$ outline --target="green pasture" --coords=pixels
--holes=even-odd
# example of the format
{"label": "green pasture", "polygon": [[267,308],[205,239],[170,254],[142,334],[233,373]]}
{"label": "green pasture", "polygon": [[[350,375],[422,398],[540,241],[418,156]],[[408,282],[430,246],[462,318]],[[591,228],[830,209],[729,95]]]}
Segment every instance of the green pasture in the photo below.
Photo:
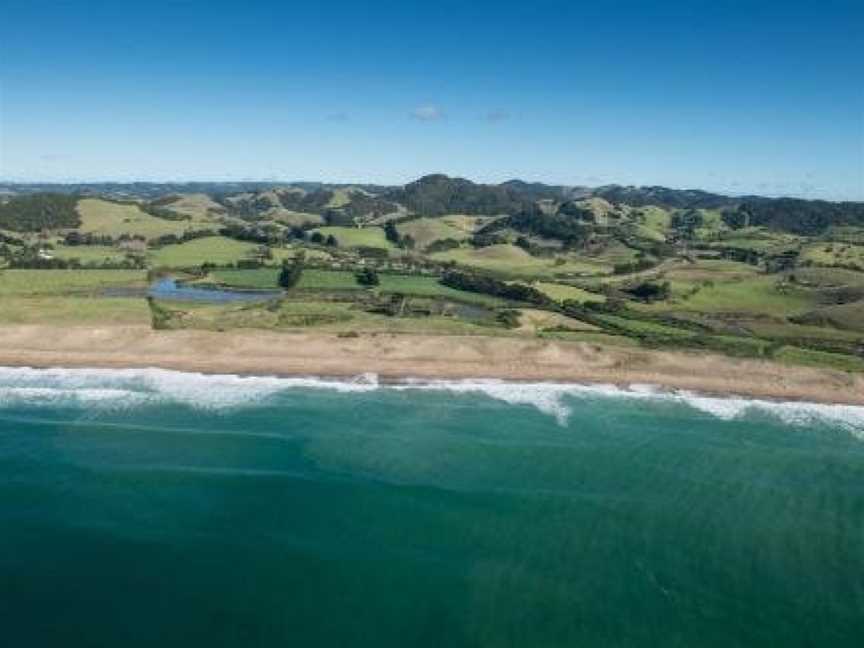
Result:
{"label": "green pasture", "polygon": [[79,201],[78,209],[81,219],[80,232],[118,237],[123,234],[138,235],[150,239],[169,234],[179,235],[188,229],[200,228],[200,224],[196,226],[189,221],[177,221],[154,217],[143,211],[136,204],[122,204],[95,198],[86,198]]}
{"label": "green pasture", "polygon": [[53,295],[67,296],[73,293],[90,294],[109,287],[128,286],[144,286],[146,277],[144,272],[139,270],[29,270],[7,269],[0,272],[0,297]]}
{"label": "green pasture", "polygon": [[158,267],[177,268],[199,266],[206,262],[218,265],[224,265],[237,262],[242,259],[250,258],[259,246],[255,244],[219,236],[212,236],[193,240],[182,243],[164,246],[151,252],[151,264]]}

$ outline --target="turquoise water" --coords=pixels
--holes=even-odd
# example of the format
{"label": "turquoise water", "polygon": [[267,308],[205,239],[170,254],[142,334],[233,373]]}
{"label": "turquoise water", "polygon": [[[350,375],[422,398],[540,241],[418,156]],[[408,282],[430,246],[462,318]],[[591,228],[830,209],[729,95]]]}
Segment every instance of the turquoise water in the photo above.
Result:
{"label": "turquoise water", "polygon": [[297,379],[210,377],[169,372],[0,369],[0,631],[7,646],[531,646],[864,646],[864,409],[774,404],[572,386],[462,383],[385,387],[368,378],[349,384]]}

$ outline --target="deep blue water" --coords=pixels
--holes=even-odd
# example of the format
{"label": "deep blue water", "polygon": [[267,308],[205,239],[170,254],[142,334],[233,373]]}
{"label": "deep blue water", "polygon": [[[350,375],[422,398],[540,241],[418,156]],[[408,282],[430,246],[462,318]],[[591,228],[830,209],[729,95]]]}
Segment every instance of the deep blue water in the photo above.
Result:
{"label": "deep blue water", "polygon": [[0,635],[7,646],[741,646],[864,646],[864,409],[771,404],[570,386],[455,383],[416,388],[378,387],[369,380],[348,384],[266,378],[210,377],[169,372],[0,369]]}

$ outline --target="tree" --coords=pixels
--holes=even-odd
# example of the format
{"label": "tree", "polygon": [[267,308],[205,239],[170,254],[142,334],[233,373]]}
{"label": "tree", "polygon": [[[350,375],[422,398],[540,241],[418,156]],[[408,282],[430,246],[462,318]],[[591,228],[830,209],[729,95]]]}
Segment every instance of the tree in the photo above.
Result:
{"label": "tree", "polygon": [[394,222],[391,220],[386,222],[384,229],[385,236],[387,240],[396,245],[399,245],[400,241],[400,236]]}
{"label": "tree", "polygon": [[510,329],[518,328],[520,324],[520,313],[518,310],[508,309],[499,311],[496,315],[496,321],[504,325],[505,328]]}
{"label": "tree", "polygon": [[662,283],[652,282],[648,281],[624,290],[624,291],[638,300],[649,303],[668,299],[671,293],[670,283],[667,281]]}
{"label": "tree", "polygon": [[376,270],[370,267],[364,267],[354,275],[358,284],[362,286],[371,288],[379,285],[380,281]]}
{"label": "tree", "polygon": [[338,242],[334,235],[330,234],[331,235],[328,235],[325,241],[325,245],[329,247],[338,247]]}
{"label": "tree", "polygon": [[309,239],[311,243],[318,244],[323,244],[325,241],[325,236],[320,232],[316,231],[311,234]]}
{"label": "tree", "polygon": [[393,293],[390,297],[389,303],[386,304],[384,308],[386,314],[392,317],[400,317],[404,316],[405,311],[407,304],[407,300],[406,296],[400,293]]}
{"label": "tree", "polygon": [[289,290],[296,286],[302,275],[304,263],[304,256],[301,252],[291,260],[287,259],[283,260],[282,267],[278,277],[278,284],[285,290]]}

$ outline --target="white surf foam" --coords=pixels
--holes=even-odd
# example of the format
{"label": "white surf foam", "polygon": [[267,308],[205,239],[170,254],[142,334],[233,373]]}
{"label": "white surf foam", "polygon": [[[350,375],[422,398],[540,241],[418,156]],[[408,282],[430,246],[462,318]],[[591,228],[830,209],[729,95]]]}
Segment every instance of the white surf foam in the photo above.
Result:
{"label": "white surf foam", "polygon": [[586,385],[566,383],[526,383],[497,380],[407,380],[399,384],[382,386],[375,374],[366,374],[347,380],[306,377],[288,378],[190,373],[160,369],[44,369],[0,367],[0,404],[79,402],[90,406],[131,407],[147,404],[172,402],[199,408],[218,410],[260,404],[277,393],[298,388],[331,390],[346,393],[371,392],[380,389],[445,391],[456,394],[482,394],[490,398],[515,405],[531,406],[564,425],[572,414],[575,400],[604,398],[649,400],[685,406],[724,420],[733,420],[754,414],[772,417],[791,425],[813,425],[820,422],[839,427],[864,438],[864,407],[793,402],[780,402],[709,396],[686,391],[668,391],[653,385],[635,384],[627,388],[601,384]]}
{"label": "white surf foam", "polygon": [[519,383],[494,380],[475,380],[455,381],[435,380],[431,381],[409,380],[404,384],[391,386],[397,390],[425,390],[446,391],[459,394],[477,393],[485,395],[494,399],[516,405],[531,405],[541,412],[553,416],[561,425],[565,424],[570,413],[570,409],[563,401],[563,396],[576,386],[552,383]]}
{"label": "white surf foam", "polygon": [[648,400],[683,405],[723,420],[736,420],[755,413],[774,417],[789,425],[813,425],[820,422],[839,427],[864,439],[864,407],[789,401],[785,402],[731,397],[714,397],[687,391],[675,391],[665,390],[656,385],[635,384],[625,388],[604,384],[585,385],[560,383],[517,383],[494,380],[469,380],[465,381],[413,381],[396,389],[425,389],[442,390],[457,393],[481,393],[491,398],[513,404],[530,405],[542,412],[553,416],[563,426],[572,414],[571,399],[604,398]]}
{"label": "white surf foam", "polygon": [[144,403],[173,402],[209,409],[219,409],[251,405],[262,401],[276,393],[293,388],[322,388],[345,392],[369,391],[377,388],[377,378],[372,375],[364,375],[350,381],[329,380],[314,378],[287,378],[190,373],[159,369],[36,369],[23,367],[19,368],[0,368],[0,402],[43,402],[74,401],[123,403],[132,406]]}

